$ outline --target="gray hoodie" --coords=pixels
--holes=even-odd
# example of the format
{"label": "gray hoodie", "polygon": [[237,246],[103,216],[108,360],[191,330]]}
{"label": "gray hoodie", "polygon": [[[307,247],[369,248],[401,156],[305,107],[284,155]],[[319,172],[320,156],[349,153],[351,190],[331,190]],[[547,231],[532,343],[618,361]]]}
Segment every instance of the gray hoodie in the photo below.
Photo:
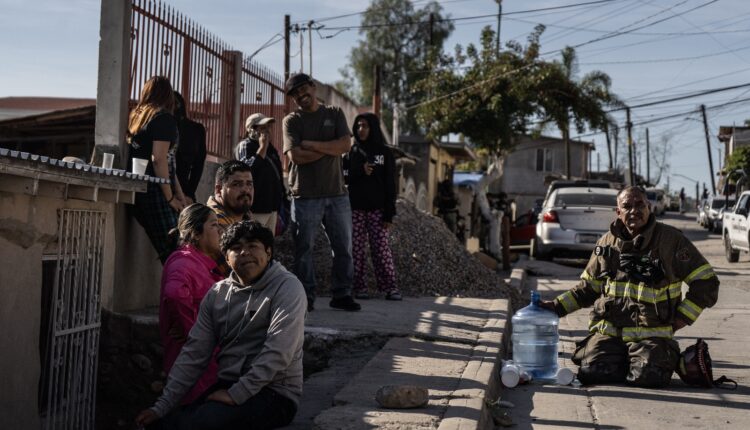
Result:
{"label": "gray hoodie", "polygon": [[280,263],[273,261],[261,277],[250,286],[243,286],[234,273],[228,278],[215,284],[203,299],[197,320],[170,373],[163,393],[152,408],[162,418],[177,405],[185,394],[200,377],[217,347],[218,379],[235,382],[227,391],[236,404],[241,404],[256,394],[265,386],[299,404],[303,386],[302,352],[307,299],[304,289],[298,278],[286,270]]}

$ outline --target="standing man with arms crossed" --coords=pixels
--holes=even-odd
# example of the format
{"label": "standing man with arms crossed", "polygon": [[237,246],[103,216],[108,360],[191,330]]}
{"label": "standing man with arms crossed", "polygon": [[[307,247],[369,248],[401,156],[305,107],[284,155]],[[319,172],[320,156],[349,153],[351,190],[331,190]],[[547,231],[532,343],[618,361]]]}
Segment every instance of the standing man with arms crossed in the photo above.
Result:
{"label": "standing man with arms crossed", "polygon": [[291,161],[289,176],[290,191],[293,198],[291,209],[292,226],[295,245],[294,271],[304,286],[307,294],[309,311],[314,310],[315,290],[316,284],[313,258],[314,238],[322,221],[333,252],[333,262],[331,278],[332,300],[328,303],[331,307],[348,311],[358,311],[362,307],[352,299],[351,292],[353,273],[352,248],[352,217],[350,204],[343,178],[341,156],[349,151],[351,146],[350,135],[344,114],[340,108],[320,104],[316,97],[316,85],[308,75],[300,73],[292,76],[286,81],[286,93],[294,99],[298,109],[285,116],[283,123],[283,150]]}
{"label": "standing man with arms crossed", "polygon": [[[571,361],[580,366],[578,378],[584,384],[626,383],[643,387],[663,387],[669,384],[680,357],[679,345],[673,338],[674,332],[694,322],[705,308],[713,306],[718,299],[719,281],[711,266],[691,242],[676,228],[657,222],[650,210],[645,190],[630,185],[617,195],[617,219],[611,224],[610,229],[598,242],[578,285],[551,301],[542,302],[541,306],[556,312],[558,316],[563,316],[585,307],[592,306],[588,336],[578,343]],[[687,293],[682,297],[681,288],[683,282],[688,285]]]}

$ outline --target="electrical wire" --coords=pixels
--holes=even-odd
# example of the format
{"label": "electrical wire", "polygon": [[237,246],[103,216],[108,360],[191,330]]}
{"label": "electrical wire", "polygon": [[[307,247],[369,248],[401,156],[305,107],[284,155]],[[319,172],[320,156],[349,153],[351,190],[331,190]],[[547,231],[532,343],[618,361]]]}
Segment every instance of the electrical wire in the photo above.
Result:
{"label": "electrical wire", "polygon": [[[442,22],[452,22],[459,21],[492,17],[505,16],[520,14],[524,14],[533,12],[554,10],[585,6],[603,3],[607,3],[622,0],[594,0],[594,1],[565,5],[542,8],[508,12],[490,14],[455,18],[447,17],[433,20],[435,23]],[[428,24],[429,21],[404,21],[397,23],[389,23],[369,24],[354,26],[325,27],[326,30],[357,29],[377,28],[410,25],[421,25]],[[321,22],[319,20],[315,22]]]}

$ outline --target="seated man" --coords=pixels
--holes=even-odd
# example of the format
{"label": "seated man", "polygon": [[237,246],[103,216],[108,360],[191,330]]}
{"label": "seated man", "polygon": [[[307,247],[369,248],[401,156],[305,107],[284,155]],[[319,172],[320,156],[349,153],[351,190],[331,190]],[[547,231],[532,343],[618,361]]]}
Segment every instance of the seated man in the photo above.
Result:
{"label": "seated man", "polygon": [[[648,201],[644,189],[632,186],[624,189],[617,196],[617,217],[606,234],[599,240],[578,285],[552,301],[542,302],[541,306],[555,311],[560,317],[593,304],[588,336],[578,343],[571,361],[580,366],[578,377],[583,384],[626,383],[646,387],[662,387],[668,385],[678,364],[680,353],[679,346],[673,338],[674,332],[694,322],[705,308],[713,306],[717,302],[719,281],[711,266],[691,242],[677,229],[658,222],[650,212]],[[682,297],[681,288],[683,282],[688,285],[687,293]]]}
{"label": "seated man", "polygon": [[215,191],[213,196],[209,197],[207,204],[216,214],[222,231],[235,222],[252,219],[251,209],[254,198],[254,183],[250,167],[244,163],[236,160],[230,160],[219,166],[215,176]]}
{"label": "seated man", "polygon": [[[285,426],[292,421],[298,406],[303,384],[302,353],[307,299],[304,288],[298,279],[273,258],[273,234],[257,222],[244,221],[230,226],[222,236],[221,250],[233,271],[229,278],[215,284],[202,301],[197,321],[171,370],[163,393],[152,407],[141,412],[136,419],[136,425],[159,429],[269,429]],[[199,379],[217,347],[218,382],[193,404],[176,409],[181,399]]]}

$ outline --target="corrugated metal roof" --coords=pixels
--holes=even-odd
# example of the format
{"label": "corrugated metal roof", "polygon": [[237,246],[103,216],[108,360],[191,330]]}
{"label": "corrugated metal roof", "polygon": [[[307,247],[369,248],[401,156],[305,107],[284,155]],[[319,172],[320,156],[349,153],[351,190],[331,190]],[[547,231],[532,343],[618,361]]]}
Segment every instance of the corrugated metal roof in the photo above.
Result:
{"label": "corrugated metal roof", "polygon": [[59,159],[33,154],[26,152],[10,150],[6,148],[0,148],[0,157],[29,161],[41,165],[51,166],[60,169],[66,169],[88,173],[92,175],[96,175],[116,177],[159,184],[170,183],[167,179],[145,175],[138,175],[119,169],[106,169],[88,164],[82,163],[67,162]]}

